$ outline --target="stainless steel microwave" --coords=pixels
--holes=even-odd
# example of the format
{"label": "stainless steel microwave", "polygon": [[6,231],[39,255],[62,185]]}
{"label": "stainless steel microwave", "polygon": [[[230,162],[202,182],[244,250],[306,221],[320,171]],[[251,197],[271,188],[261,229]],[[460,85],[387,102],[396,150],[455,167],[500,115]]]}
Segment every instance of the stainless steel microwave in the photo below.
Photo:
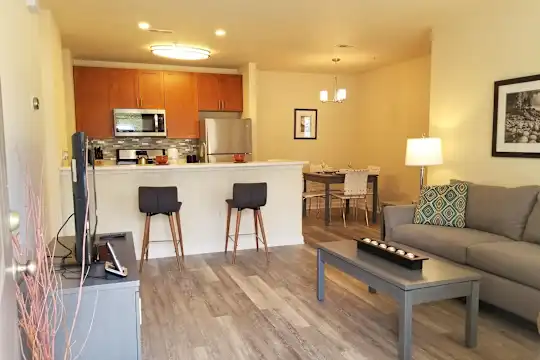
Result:
{"label": "stainless steel microwave", "polygon": [[165,110],[153,109],[113,109],[114,129],[114,133],[116,137],[166,137],[166,123]]}

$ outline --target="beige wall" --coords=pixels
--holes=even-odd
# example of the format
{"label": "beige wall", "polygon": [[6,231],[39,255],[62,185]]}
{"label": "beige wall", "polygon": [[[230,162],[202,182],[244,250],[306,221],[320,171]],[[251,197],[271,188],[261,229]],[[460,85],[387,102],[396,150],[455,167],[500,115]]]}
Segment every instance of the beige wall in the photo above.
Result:
{"label": "beige wall", "polygon": [[62,222],[60,207],[60,182],[58,169],[62,163],[62,153],[67,147],[66,110],[66,98],[64,87],[63,57],[60,34],[52,14],[48,11],[42,11],[40,15],[40,41],[41,55],[40,60],[41,66],[42,100],[42,114],[45,125],[43,135],[45,144],[44,153],[47,160],[43,169],[45,205],[45,214],[47,222],[46,231],[48,239],[52,239]]}
{"label": "beige wall", "polygon": [[[257,135],[259,159],[296,159],[319,163],[323,160],[329,165],[337,168],[344,167],[349,163],[358,168],[374,165],[381,166],[381,198],[395,200],[415,198],[418,193],[419,169],[404,167],[406,137],[419,137],[428,131],[430,64],[430,57],[423,57],[358,75],[339,76],[339,84],[348,89],[348,100],[342,104],[321,104],[318,99],[320,90],[327,89],[332,85],[333,77],[329,75],[259,71],[257,99],[258,128]],[[318,140],[293,140],[293,108],[318,108]]]}
{"label": "beige wall", "polygon": [[7,174],[10,209],[22,213],[21,239],[26,240],[26,220],[25,216],[26,194],[25,184],[27,179],[31,179],[36,191],[40,191],[44,147],[42,111],[33,111],[32,106],[32,96],[42,97],[41,78],[39,22],[39,15],[31,14],[26,7],[24,1],[14,0],[1,0],[0,5],[0,44],[2,44],[2,52],[0,56],[0,79],[3,109],[3,133],[7,155]]}
{"label": "beige wall", "polygon": [[491,157],[493,91],[494,81],[540,73],[540,50],[535,31],[540,20],[540,3],[536,1],[522,1],[518,7],[508,3],[508,8],[488,11],[479,14],[461,18],[459,22],[436,26],[433,32],[432,61],[432,80],[430,126],[430,135],[442,137],[444,165],[435,167],[430,171],[428,179],[430,183],[443,183],[452,178],[459,178],[484,183],[508,185],[531,184],[540,184],[540,161],[536,159],[498,158]]}
{"label": "beige wall", "polygon": [[421,137],[423,133],[428,133],[429,115],[430,68],[430,57],[422,57],[361,74],[357,77],[356,86],[352,89],[358,94],[355,103],[356,115],[354,119],[355,128],[353,135],[356,153],[355,165],[362,167],[373,165],[381,166],[380,189],[381,198],[392,200],[411,200],[417,197],[419,190],[419,168],[405,166],[406,138]]}
{"label": "beige wall", "polygon": [[[287,159],[304,160],[316,163],[323,161],[332,166],[343,167],[356,159],[351,138],[351,132],[355,119],[355,103],[358,95],[351,91],[349,100],[342,104],[321,104],[319,100],[319,91],[325,88],[329,90],[333,83],[333,76],[329,75],[265,71],[259,71],[257,81],[257,110],[258,128],[256,133],[258,146],[258,156],[259,160],[276,159]],[[318,140],[293,140],[294,108],[318,109]],[[354,76],[339,76],[340,85],[349,88],[354,84]]]}

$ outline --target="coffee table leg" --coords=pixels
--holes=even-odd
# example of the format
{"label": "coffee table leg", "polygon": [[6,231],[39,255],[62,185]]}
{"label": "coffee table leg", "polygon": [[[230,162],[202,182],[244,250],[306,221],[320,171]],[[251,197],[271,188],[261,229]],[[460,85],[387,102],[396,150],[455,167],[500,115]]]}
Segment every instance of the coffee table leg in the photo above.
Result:
{"label": "coffee table leg", "polygon": [[322,259],[321,254],[321,249],[317,249],[317,298],[320,302],[324,300],[324,294],[325,274],[325,264]]}
{"label": "coffee table leg", "polygon": [[466,343],[467,347],[472,348],[477,347],[477,322],[479,307],[479,281],[472,281],[471,284],[471,294],[467,298],[467,304],[466,327]]}
{"label": "coffee table leg", "polygon": [[411,298],[408,292],[404,292],[403,297],[400,302],[399,317],[399,331],[398,335],[399,339],[398,346],[398,360],[412,360],[412,311],[413,311]]}

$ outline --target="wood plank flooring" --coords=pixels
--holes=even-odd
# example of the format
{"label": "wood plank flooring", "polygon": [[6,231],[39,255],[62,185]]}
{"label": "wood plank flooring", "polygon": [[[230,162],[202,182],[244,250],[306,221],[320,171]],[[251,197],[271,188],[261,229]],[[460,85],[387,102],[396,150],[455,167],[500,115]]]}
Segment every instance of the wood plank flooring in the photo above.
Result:
{"label": "wood plank flooring", "polygon": [[[151,260],[145,265],[141,283],[143,360],[203,359],[307,359],[396,360],[397,323],[396,306],[390,298],[380,294],[369,294],[365,285],[331,267],[327,266],[326,299],[322,304],[315,297],[315,249],[309,245],[285,247],[271,248],[270,263],[266,263],[264,253],[251,250],[238,252],[237,265],[230,265],[230,258],[220,254],[186,256],[184,270],[177,270],[175,258]],[[481,312],[479,322],[479,345],[475,350],[463,347],[465,308],[458,300],[415,306],[413,331],[414,347],[413,353],[416,360],[448,360],[452,359],[483,360],[540,360],[540,337],[534,329],[498,316],[491,312]],[[360,223],[351,221],[345,229],[337,216],[330,227],[325,228],[323,222],[313,216],[304,221],[304,236],[308,244],[346,239],[356,236],[369,236],[377,239],[378,227],[367,228]]]}

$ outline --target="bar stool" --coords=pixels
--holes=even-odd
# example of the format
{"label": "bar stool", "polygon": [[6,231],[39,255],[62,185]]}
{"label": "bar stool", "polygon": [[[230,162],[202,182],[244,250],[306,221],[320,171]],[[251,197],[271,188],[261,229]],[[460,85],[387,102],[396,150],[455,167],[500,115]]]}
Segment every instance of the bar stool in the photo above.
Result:
{"label": "bar stool", "polygon": [[[266,236],[264,228],[263,220],[260,208],[266,205],[267,197],[267,183],[235,183],[233,186],[233,198],[225,200],[228,206],[226,232],[225,253],[227,253],[229,239],[234,242],[234,247],[232,261],[233,265],[235,262],[239,235],[252,235],[250,234],[239,234],[242,212],[244,210],[249,209],[253,210],[256,242],[256,248],[259,252],[259,241],[263,243],[265,249],[266,259],[268,262],[268,252]],[[235,232],[234,237],[229,234],[230,228],[231,213],[233,208],[237,210]],[[261,231],[262,239],[259,235],[259,226]]]}
{"label": "bar stool", "polygon": [[[157,215],[167,215],[169,219],[169,223],[172,235],[173,243],[175,250],[178,268],[180,269],[180,261],[179,257],[178,242],[180,245],[182,259],[184,255],[183,243],[180,218],[180,210],[182,203],[178,201],[177,192],[177,187],[139,187],[138,191],[140,212],[145,213],[146,217],[142,245],[140,265],[139,271],[142,272],[144,258],[148,262],[148,258],[150,239],[149,240],[151,217]],[[173,213],[175,213],[178,231],[178,239],[176,233],[174,223]],[[155,242],[164,242],[162,241],[152,241]]]}

